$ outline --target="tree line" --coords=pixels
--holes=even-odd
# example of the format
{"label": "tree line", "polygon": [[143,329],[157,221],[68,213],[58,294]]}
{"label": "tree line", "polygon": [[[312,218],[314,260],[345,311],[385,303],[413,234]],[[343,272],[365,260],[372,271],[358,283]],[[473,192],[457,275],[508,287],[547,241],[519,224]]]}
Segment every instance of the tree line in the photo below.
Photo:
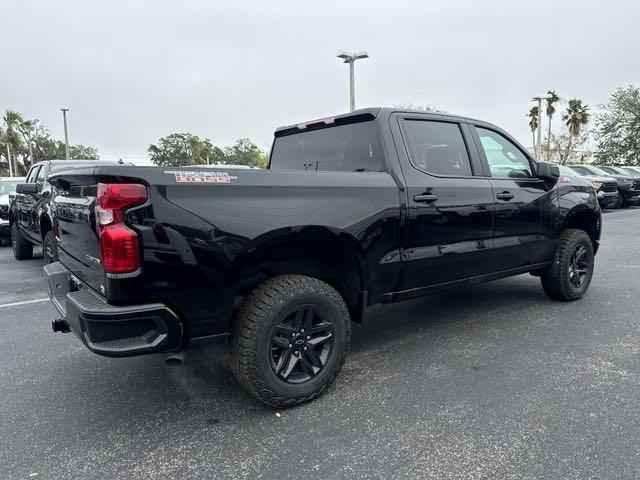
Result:
{"label": "tree line", "polygon": [[[598,107],[595,114],[592,114],[591,107],[578,98],[569,99],[565,101],[553,90],[548,90],[548,97],[545,101],[546,126],[538,125],[538,106],[533,107],[529,110],[528,117],[534,145],[535,147],[537,129],[546,127],[546,136],[541,146],[542,158],[548,161],[561,164],[584,161],[593,154],[593,160],[598,164],[617,164],[640,165],[640,88],[633,85],[617,88],[605,104]],[[552,131],[552,121],[561,104],[565,104],[560,116],[562,123],[559,131]],[[583,149],[592,133],[596,143],[595,152],[590,152]]]}
{"label": "tree line", "polygon": [[269,156],[248,138],[240,138],[233,144],[222,148],[212,144],[211,140],[207,138],[202,139],[198,136],[187,133],[174,133],[167,136],[160,138],[156,144],[152,144],[148,147],[147,152],[150,159],[155,165],[164,166],[177,166],[219,164],[234,164],[262,168],[266,168]]}
{"label": "tree line", "polygon": [[[7,110],[2,117],[0,124],[0,176],[6,176],[11,169],[17,175],[25,175],[31,165],[39,161],[65,158],[65,142],[52,138],[48,131],[38,119],[26,119],[21,113],[11,110]],[[78,144],[69,146],[71,159],[99,159],[98,150],[93,147]]]}

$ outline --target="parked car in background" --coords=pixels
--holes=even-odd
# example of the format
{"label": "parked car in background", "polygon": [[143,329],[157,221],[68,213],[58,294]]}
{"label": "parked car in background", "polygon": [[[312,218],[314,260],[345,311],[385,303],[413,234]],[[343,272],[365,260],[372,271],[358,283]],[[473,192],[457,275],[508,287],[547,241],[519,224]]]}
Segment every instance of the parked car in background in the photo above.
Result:
{"label": "parked car in background", "polygon": [[640,175],[640,167],[634,166],[620,165],[616,166],[624,170],[632,175]]}
{"label": "parked car in background", "polygon": [[50,210],[51,186],[46,179],[49,174],[80,167],[87,167],[103,165],[117,165],[121,163],[93,160],[50,160],[36,163],[29,169],[24,183],[19,183],[16,187],[16,192],[11,199],[9,209],[9,219],[13,252],[16,259],[21,260],[31,258],[33,254],[33,246],[42,246],[45,264],[57,259],[56,248],[52,231],[53,223]]}
{"label": "parked car in background", "polygon": [[231,368],[240,384],[261,401],[281,409],[314,399],[332,384],[344,362],[349,343],[352,320],[361,323],[371,305],[401,301],[458,286],[466,286],[528,272],[540,278],[544,291],[555,300],[579,300],[589,288],[600,237],[601,213],[593,186],[585,182],[559,182],[558,166],[537,161],[506,132],[486,122],[457,116],[395,109],[373,108],[276,129],[268,169],[121,167],[104,166],[65,172],[48,177],[57,188],[53,204],[60,260],[45,266],[50,296],[60,315],[52,323],[54,331],[74,332],[91,352],[118,357],[173,351],[232,336]]}
{"label": "parked car in background", "polygon": [[631,205],[636,205],[640,204],[640,176],[633,176],[625,172],[624,174],[615,171],[606,171],[598,167],[591,165],[577,164],[579,165],[568,165],[571,169],[586,176],[599,177],[610,177],[615,178],[618,183],[618,191],[620,195],[618,201],[617,207],[623,207]]}
{"label": "parked car in background", "polygon": [[565,166],[559,166],[561,176],[569,179],[573,181],[579,179],[592,185],[596,192],[599,204],[603,208],[616,208],[619,202],[618,182],[615,178],[609,177],[601,177],[581,174],[569,167]]}
{"label": "parked car in background", "polygon": [[10,195],[15,193],[16,187],[19,183],[23,183],[26,177],[2,177],[0,180],[0,245],[4,246],[9,243],[10,237],[9,206]]}

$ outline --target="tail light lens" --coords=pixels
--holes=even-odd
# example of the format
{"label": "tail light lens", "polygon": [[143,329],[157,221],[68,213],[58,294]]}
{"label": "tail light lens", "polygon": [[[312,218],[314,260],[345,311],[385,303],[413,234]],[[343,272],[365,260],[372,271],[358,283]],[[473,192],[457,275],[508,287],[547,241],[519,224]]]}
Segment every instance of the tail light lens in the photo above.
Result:
{"label": "tail light lens", "polygon": [[115,184],[98,183],[97,195],[96,219],[99,231],[102,259],[102,263],[105,273],[112,274],[123,274],[132,273],[138,270],[140,266],[140,254],[137,233],[124,224],[124,212],[128,209],[145,203],[148,198],[146,187],[140,184]]}

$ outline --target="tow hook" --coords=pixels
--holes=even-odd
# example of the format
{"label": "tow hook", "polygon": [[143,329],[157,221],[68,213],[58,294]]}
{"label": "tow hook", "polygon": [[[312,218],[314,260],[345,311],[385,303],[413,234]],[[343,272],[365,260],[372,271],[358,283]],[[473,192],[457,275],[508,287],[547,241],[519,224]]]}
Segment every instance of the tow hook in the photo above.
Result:
{"label": "tow hook", "polygon": [[53,320],[52,318],[52,328],[53,332],[57,332],[66,333],[70,332],[70,330],[69,326],[65,320],[61,319],[54,318]]}

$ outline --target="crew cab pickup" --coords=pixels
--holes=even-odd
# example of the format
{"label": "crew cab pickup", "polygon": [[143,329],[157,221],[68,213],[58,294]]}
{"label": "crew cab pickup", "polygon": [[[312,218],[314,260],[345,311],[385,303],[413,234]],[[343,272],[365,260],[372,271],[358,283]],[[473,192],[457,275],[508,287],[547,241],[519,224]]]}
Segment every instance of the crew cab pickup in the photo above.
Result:
{"label": "crew cab pickup", "polygon": [[48,175],[74,168],[101,165],[118,165],[118,162],[112,162],[92,160],[49,160],[36,163],[30,167],[24,182],[16,185],[16,193],[12,197],[8,210],[8,219],[14,256],[16,260],[32,259],[34,246],[42,246],[44,264],[57,260],[56,244],[53,237],[51,216],[50,212],[51,186],[46,180]]}
{"label": "crew cab pickup", "polygon": [[371,305],[397,302],[446,289],[527,273],[539,276],[545,291],[551,298],[568,301],[581,298],[590,284],[601,231],[601,213],[594,188],[586,182],[558,183],[558,166],[537,162],[508,133],[488,123],[463,117],[385,108],[374,108],[276,129],[268,170],[102,166],[80,169],[49,176],[55,190],[52,213],[59,260],[44,267],[51,298],[61,315],[52,322],[54,331],[73,331],[92,352],[107,356],[127,356],[179,350],[203,342],[231,338],[231,367],[238,381],[258,399],[276,408],[286,407],[316,398],[333,382],[345,360],[352,322],[363,322]]}

